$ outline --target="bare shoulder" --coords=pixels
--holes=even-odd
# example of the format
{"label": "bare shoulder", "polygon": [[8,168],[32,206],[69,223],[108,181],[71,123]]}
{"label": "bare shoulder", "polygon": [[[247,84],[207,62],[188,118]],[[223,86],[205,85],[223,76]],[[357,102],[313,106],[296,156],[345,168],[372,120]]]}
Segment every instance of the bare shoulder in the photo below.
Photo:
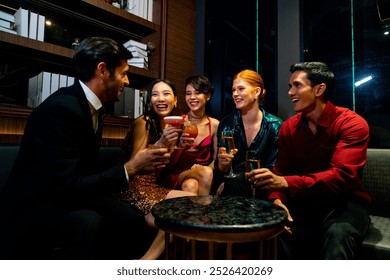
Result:
{"label": "bare shoulder", "polygon": [[145,134],[146,132],[146,121],[142,115],[134,120],[132,126],[133,124],[133,129],[136,133],[140,133]]}
{"label": "bare shoulder", "polygon": [[145,117],[144,119],[143,115],[140,116],[134,120],[134,124],[137,125],[144,125],[146,122]]}
{"label": "bare shoulder", "polygon": [[213,127],[216,126],[220,125],[219,124],[219,120],[218,120],[214,118],[210,117],[210,121]]}
{"label": "bare shoulder", "polygon": [[220,121],[214,118],[210,117],[209,117],[212,129],[212,131],[216,132],[218,128],[219,122]]}

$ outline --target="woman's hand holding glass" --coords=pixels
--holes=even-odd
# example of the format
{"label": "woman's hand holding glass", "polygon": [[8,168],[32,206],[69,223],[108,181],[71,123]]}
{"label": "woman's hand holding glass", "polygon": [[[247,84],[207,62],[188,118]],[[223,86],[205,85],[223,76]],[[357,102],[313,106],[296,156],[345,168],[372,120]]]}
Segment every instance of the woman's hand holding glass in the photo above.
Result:
{"label": "woman's hand holding glass", "polygon": [[167,147],[171,149],[170,150],[174,147],[176,143],[179,138],[180,134],[182,133],[182,129],[180,127],[172,126],[166,126],[168,127],[164,128],[162,134],[160,138],[155,144],[155,146]]}
{"label": "woman's hand holding glass", "polygon": [[196,123],[191,122],[187,121],[186,123],[185,121],[183,132],[181,138],[181,145],[186,148],[189,147],[188,151],[193,152],[197,151],[198,150],[193,147],[195,146],[194,141],[198,134],[198,128]]}

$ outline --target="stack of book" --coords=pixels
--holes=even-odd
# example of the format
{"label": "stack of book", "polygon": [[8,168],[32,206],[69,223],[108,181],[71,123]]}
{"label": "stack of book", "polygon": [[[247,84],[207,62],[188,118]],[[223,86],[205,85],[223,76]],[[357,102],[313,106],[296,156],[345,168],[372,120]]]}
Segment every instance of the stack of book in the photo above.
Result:
{"label": "stack of book", "polygon": [[53,93],[57,90],[62,87],[66,87],[72,85],[74,82],[74,77],[69,76],[56,73],[44,72],[39,73],[37,76],[29,78],[28,89],[28,96],[27,105],[30,107],[36,107],[46,99],[49,95]]}
{"label": "stack of book", "polygon": [[0,10],[0,31],[9,32],[7,33],[17,34],[15,24],[15,20],[14,15],[8,13]]}
{"label": "stack of book", "polygon": [[45,20],[44,16],[22,8],[19,8],[14,14],[10,14],[0,10],[0,31],[3,31],[15,34],[35,40],[44,41]]}
{"label": "stack of book", "polygon": [[133,58],[128,60],[129,65],[141,68],[148,69],[149,58],[148,56],[147,45],[141,42],[130,39],[130,40],[123,44],[132,54]]}

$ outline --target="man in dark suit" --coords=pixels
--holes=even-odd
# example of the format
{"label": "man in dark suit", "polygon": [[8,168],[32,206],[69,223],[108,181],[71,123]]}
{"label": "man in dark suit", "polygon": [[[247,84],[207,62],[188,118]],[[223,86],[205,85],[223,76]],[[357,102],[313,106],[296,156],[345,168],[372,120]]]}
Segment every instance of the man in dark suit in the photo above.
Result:
{"label": "man in dark suit", "polygon": [[95,167],[101,139],[99,112],[103,105],[108,102],[117,101],[125,86],[129,86],[127,59],[133,56],[124,46],[108,38],[93,37],[83,40],[75,51],[74,59],[78,72],[78,79],[73,86],[60,89],[49,97],[32,112],[26,126],[19,153],[7,182],[0,196],[1,259],[125,259],[141,257],[150,245],[147,238],[148,232],[143,214],[124,203],[111,197],[111,194],[128,188],[128,179],[136,174],[149,171],[162,163],[166,163],[169,156],[166,148],[139,151],[137,156],[123,165],[114,167],[99,173]]}

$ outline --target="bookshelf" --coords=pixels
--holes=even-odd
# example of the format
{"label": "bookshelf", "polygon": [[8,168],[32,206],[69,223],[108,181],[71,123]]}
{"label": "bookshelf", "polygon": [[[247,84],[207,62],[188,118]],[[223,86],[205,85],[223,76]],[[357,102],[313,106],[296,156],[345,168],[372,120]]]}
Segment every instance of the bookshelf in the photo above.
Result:
{"label": "bookshelf", "polygon": [[[72,76],[76,74],[72,62],[73,53],[72,44],[75,38],[83,38],[91,36],[108,36],[122,43],[132,39],[146,43],[151,42],[156,46],[160,46],[160,4],[165,0],[153,0],[154,12],[153,20],[150,21],[113,6],[101,0],[75,0],[69,1],[49,0],[4,0],[0,9],[12,14],[21,7],[30,11],[44,15],[47,20],[51,20],[56,26],[56,31],[45,25],[45,37],[43,42],[0,30],[0,143],[6,143],[11,144],[20,143],[23,135],[25,124],[33,108],[27,107],[28,80],[43,71]],[[120,145],[133,119],[124,117],[107,116],[104,123],[105,127],[102,141],[102,145]],[[150,60],[151,67],[146,69],[130,66],[129,77],[132,88],[143,88],[153,79],[161,76],[159,71],[161,68],[158,54]]]}
{"label": "bookshelf", "polygon": [[[57,23],[57,30],[45,29],[45,37],[43,42],[0,31],[0,143],[19,143],[23,133],[25,123],[32,109],[26,106],[28,93],[28,80],[43,71],[75,76],[75,71],[72,65],[72,44],[75,38],[81,39],[91,36],[106,36],[115,39],[119,42],[124,43],[131,39],[153,44],[155,48],[152,55],[149,59],[149,68],[145,69],[131,66],[129,74],[130,87],[142,90],[149,82],[156,78],[168,78],[173,82],[178,90],[179,103],[184,104],[184,82],[187,77],[194,74],[195,30],[196,13],[195,8],[195,0],[153,0],[153,15],[151,21],[135,15],[106,3],[102,0],[2,0],[0,4],[0,10],[4,10],[2,4],[17,9],[21,7],[40,14],[44,14],[46,19],[53,20]],[[107,116],[105,120],[105,127],[103,131],[103,145],[117,145],[123,138],[133,119],[115,116]],[[7,126],[7,132],[2,128]]]}

